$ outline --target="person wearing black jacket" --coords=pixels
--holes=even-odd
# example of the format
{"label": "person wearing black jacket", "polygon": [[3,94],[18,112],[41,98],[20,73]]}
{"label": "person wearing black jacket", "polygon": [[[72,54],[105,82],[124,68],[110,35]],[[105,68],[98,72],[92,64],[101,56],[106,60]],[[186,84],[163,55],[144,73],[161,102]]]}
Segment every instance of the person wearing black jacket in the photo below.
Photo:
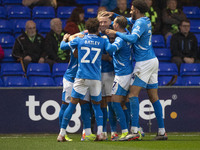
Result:
{"label": "person wearing black jacket", "polygon": [[16,61],[18,61],[22,60],[24,64],[25,70],[30,62],[37,63],[44,63],[45,58],[44,43],[44,37],[36,32],[36,25],[34,21],[30,20],[26,22],[25,28],[25,32],[23,32],[20,36],[16,38],[15,43],[13,47],[12,56],[18,60]]}
{"label": "person wearing black jacket", "polygon": [[52,69],[53,64],[56,63],[68,63],[69,61],[70,55],[70,51],[62,51],[60,48],[60,43],[62,40],[65,33],[62,29],[62,23],[60,19],[58,18],[53,18],[50,23],[51,31],[47,33],[46,37],[45,38],[45,50],[47,54],[47,58],[46,58],[45,62],[49,64]]}
{"label": "person wearing black jacket", "polygon": [[198,45],[197,40],[195,35],[191,32],[190,31],[190,21],[187,19],[184,20],[180,22],[182,23],[179,26],[180,31],[172,36],[170,42],[170,47],[172,55],[172,59],[171,60],[172,62],[177,64],[178,68],[180,68],[181,63],[195,63],[196,57],[197,59]]}

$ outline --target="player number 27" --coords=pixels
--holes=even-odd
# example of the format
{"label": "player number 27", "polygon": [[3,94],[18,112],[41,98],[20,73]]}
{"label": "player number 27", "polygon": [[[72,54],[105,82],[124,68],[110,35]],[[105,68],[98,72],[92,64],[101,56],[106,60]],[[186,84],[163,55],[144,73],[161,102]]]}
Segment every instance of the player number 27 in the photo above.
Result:
{"label": "player number 27", "polygon": [[82,57],[81,62],[82,63],[90,63],[90,60],[88,59],[86,59],[90,53],[92,51],[96,51],[96,53],[94,57],[95,58],[93,58],[91,63],[95,63],[95,62],[97,59],[101,51],[101,49],[97,48],[93,48],[92,46],[91,50],[89,47],[81,47],[81,50],[86,50],[86,52],[84,56]]}

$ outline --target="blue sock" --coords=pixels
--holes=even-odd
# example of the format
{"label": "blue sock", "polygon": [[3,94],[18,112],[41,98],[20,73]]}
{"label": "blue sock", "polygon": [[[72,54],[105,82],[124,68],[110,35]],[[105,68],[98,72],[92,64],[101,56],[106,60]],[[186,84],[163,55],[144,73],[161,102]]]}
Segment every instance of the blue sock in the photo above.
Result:
{"label": "blue sock", "polygon": [[103,115],[103,132],[107,132],[107,107],[103,108],[101,108]]}
{"label": "blue sock", "polygon": [[157,101],[153,103],[153,105],[155,113],[157,120],[159,129],[160,128],[164,128],[164,122],[163,118],[162,107],[159,100],[157,100]]}
{"label": "blue sock", "polygon": [[62,122],[61,127],[62,128],[66,129],[67,125],[68,125],[73,113],[74,113],[75,107],[76,109],[76,104],[73,104],[70,102],[67,108],[64,113]]}
{"label": "blue sock", "polygon": [[61,124],[63,119],[63,115],[65,111],[68,106],[68,104],[62,104],[61,107],[59,114],[59,125],[61,129]]}
{"label": "blue sock", "polygon": [[128,109],[124,110],[124,111],[126,118],[127,126],[129,129],[130,123],[130,104],[131,103],[127,102],[125,104],[127,108]]}
{"label": "blue sock", "polygon": [[130,104],[131,118],[131,126],[138,127],[139,121],[139,101],[138,97],[130,97],[129,100]]}
{"label": "blue sock", "polygon": [[97,126],[103,126],[103,114],[100,107],[100,104],[92,104],[92,105],[94,112],[96,120]]}
{"label": "blue sock", "polygon": [[117,123],[116,116],[115,116],[113,108],[111,102],[108,102],[108,115],[109,113],[108,117],[109,115],[109,120],[111,131],[112,132],[116,132],[116,128],[117,124],[116,126]]}
{"label": "blue sock", "polygon": [[119,121],[121,128],[121,130],[127,129],[127,127],[125,115],[122,108],[120,103],[116,102],[111,103],[114,105],[112,105],[116,115],[118,121]]}
{"label": "blue sock", "polygon": [[89,108],[91,108],[89,103],[84,103],[86,104],[81,105],[81,116],[83,123],[83,127],[84,129],[91,128],[91,109]]}

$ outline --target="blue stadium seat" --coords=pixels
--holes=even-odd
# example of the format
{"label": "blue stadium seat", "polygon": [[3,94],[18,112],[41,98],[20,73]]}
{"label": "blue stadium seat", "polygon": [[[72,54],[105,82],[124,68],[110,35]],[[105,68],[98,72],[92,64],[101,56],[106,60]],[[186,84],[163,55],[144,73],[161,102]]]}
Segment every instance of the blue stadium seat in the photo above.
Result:
{"label": "blue stadium seat", "polygon": [[190,32],[196,33],[200,33],[200,19],[198,20],[190,20]]}
{"label": "blue stadium seat", "polygon": [[55,86],[55,83],[52,77],[35,77],[31,76],[33,77],[29,77],[29,80],[30,86],[34,87],[37,86]]}
{"label": "blue stadium seat", "polygon": [[63,77],[55,77],[54,79],[56,86],[63,86]]}
{"label": "blue stadium seat", "polygon": [[53,66],[52,72],[52,76],[55,77],[59,77],[57,76],[63,77],[64,74],[67,69],[68,65],[68,63],[55,63]]}
{"label": "blue stadium seat", "polygon": [[74,8],[77,8],[74,6],[61,6],[63,7],[58,7],[57,12],[57,17],[61,19],[65,19],[69,18]]}
{"label": "blue stadium seat", "polygon": [[12,27],[9,21],[8,20],[0,19],[0,33],[6,33],[11,34],[12,32]]}
{"label": "blue stadium seat", "polygon": [[0,79],[0,87],[4,87],[4,84],[1,78]]}
{"label": "blue stadium seat", "polygon": [[155,47],[160,47],[165,48],[165,41],[163,35],[152,35],[152,46]]}
{"label": "blue stadium seat", "polygon": [[200,34],[195,34],[196,37],[198,42],[198,47],[200,47]]}
{"label": "blue stadium seat", "polygon": [[5,5],[22,5],[22,0],[2,0],[2,4]]}
{"label": "blue stadium seat", "polygon": [[4,49],[4,58],[0,61],[4,63],[9,62],[16,62],[16,59],[12,57],[12,49]]}
{"label": "blue stadium seat", "polygon": [[50,67],[48,63],[30,63],[27,68],[27,74],[28,78],[30,76],[46,76],[50,77],[51,75]]}
{"label": "blue stadium seat", "polygon": [[200,11],[199,7],[195,6],[184,6],[183,9],[183,11],[186,15],[188,19],[200,18]]}
{"label": "blue stadium seat", "polygon": [[4,83],[5,87],[25,87],[29,86],[29,82],[28,82],[27,78],[20,76],[6,76],[8,77],[4,77]]}
{"label": "blue stadium seat", "polygon": [[159,76],[158,79],[158,85],[160,86],[164,86],[168,83],[169,83],[172,78],[172,76]]}
{"label": "blue stadium seat", "polygon": [[76,3],[79,4],[85,5],[98,4],[99,1],[97,0],[76,0]]}
{"label": "blue stadium seat", "polygon": [[190,64],[186,63],[182,63],[180,69],[180,75],[183,76],[191,76],[200,75],[200,63],[196,63]]}
{"label": "blue stadium seat", "polygon": [[33,8],[32,13],[32,18],[35,19],[45,19],[43,18],[50,19],[55,18],[55,11],[53,7],[49,6],[37,6]]}
{"label": "blue stadium seat", "polygon": [[2,19],[6,19],[7,15],[7,12],[5,8],[1,6],[0,7],[0,18]]}
{"label": "blue stadium seat", "polygon": [[[172,77],[173,76],[159,76],[158,79],[158,85],[160,86],[164,86],[171,81]],[[176,82],[172,85],[175,86],[182,86],[182,78],[179,76],[178,75]]]}
{"label": "blue stadium seat", "polygon": [[178,76],[177,79],[176,84],[175,82],[174,86],[182,86],[183,85],[182,81],[182,77],[180,76]]}
{"label": "blue stadium seat", "polygon": [[97,14],[98,6],[94,5],[87,5],[89,6],[85,6],[83,7],[85,14],[85,18],[93,18],[97,16]]}
{"label": "blue stadium seat", "polygon": [[183,80],[183,85],[188,86],[200,86],[200,76],[186,76],[182,78]]}
{"label": "blue stadium seat", "polygon": [[67,19],[61,19],[62,23],[62,28],[63,30],[66,24]]}
{"label": "blue stadium seat", "polygon": [[166,43],[166,47],[169,48],[170,48],[170,42],[172,35],[169,35],[167,38]]}
{"label": "blue stadium seat", "polygon": [[39,33],[46,33],[50,31],[51,30],[50,27],[50,23],[51,19],[41,19],[35,22],[37,22],[37,28]]}
{"label": "blue stadium seat", "polygon": [[10,21],[13,23],[13,32],[16,36],[17,33],[18,35],[23,33],[21,32],[26,30],[25,29],[26,22],[29,20],[25,19],[15,19]]}
{"label": "blue stadium seat", "polygon": [[13,47],[15,40],[15,39],[12,35],[8,34],[0,34],[0,44],[4,50],[6,47],[8,49]]}
{"label": "blue stadium seat", "polygon": [[166,48],[154,48],[155,53],[157,57],[159,60],[160,61],[170,61],[171,59],[171,53],[170,49]]}
{"label": "blue stadium seat", "polygon": [[176,64],[174,63],[170,63],[162,62],[159,64],[159,68],[158,75],[161,76],[163,75],[168,76],[166,75],[170,76],[174,75],[178,75],[178,69]]}
{"label": "blue stadium seat", "polygon": [[26,18],[27,19],[31,19],[31,12],[30,8],[24,6],[16,5],[17,6],[13,6],[8,9],[8,19],[18,18],[25,19]]}
{"label": "blue stadium seat", "polygon": [[1,76],[24,76],[25,73],[24,72],[20,63],[2,63],[1,66]]}

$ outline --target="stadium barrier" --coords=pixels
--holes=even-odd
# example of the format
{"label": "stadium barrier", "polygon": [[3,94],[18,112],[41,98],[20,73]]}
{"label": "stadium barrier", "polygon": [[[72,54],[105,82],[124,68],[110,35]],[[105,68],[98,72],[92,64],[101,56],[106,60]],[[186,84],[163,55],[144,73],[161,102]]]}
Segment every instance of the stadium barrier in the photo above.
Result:
{"label": "stadium barrier", "polygon": [[[0,133],[59,133],[59,128],[58,117],[60,108],[62,91],[62,87],[41,87],[13,88],[0,88]],[[200,107],[200,87],[160,87],[158,92],[159,92],[160,101],[163,107],[163,116],[165,121],[165,125],[167,132],[200,132],[199,123],[200,125],[200,118],[199,120],[200,113],[199,109]],[[149,101],[145,90],[142,90],[140,96],[140,124],[143,128],[145,132],[157,132],[157,124],[153,108]],[[80,106],[77,104],[77,108],[70,122],[70,126],[66,130],[70,133],[81,133],[82,129],[82,124],[80,116]],[[118,130],[120,129],[118,126]]]}

